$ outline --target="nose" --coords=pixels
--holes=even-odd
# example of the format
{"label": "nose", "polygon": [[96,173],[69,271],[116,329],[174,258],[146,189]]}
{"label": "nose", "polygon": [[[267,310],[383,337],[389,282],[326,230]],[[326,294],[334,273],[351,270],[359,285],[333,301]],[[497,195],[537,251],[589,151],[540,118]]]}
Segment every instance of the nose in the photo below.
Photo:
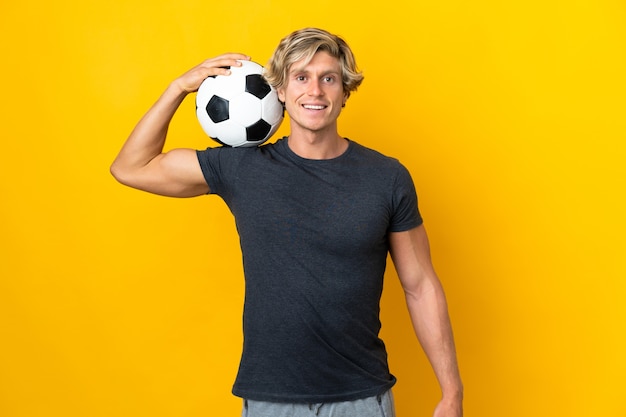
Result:
{"label": "nose", "polygon": [[309,85],[308,94],[308,95],[313,96],[319,96],[323,95],[323,91],[321,88],[320,81],[316,79],[312,79]]}

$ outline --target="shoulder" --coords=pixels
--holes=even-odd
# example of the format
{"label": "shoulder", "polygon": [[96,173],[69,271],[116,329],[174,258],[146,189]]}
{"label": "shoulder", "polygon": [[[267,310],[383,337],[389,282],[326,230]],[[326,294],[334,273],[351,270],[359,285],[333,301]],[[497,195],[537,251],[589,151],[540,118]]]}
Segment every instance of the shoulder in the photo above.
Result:
{"label": "shoulder", "polygon": [[282,139],[280,139],[275,143],[269,143],[253,147],[231,147],[223,146],[210,148],[196,151],[199,163],[204,174],[213,176],[217,175],[226,177],[234,175],[240,175],[244,172],[256,172],[260,170],[267,171],[270,167],[275,165],[276,160],[281,160],[284,146]]}
{"label": "shoulder", "polygon": [[223,159],[233,161],[245,158],[264,155],[265,154],[270,154],[280,151],[282,139],[280,139],[275,143],[270,143],[252,147],[232,147],[226,146],[210,147],[203,150],[196,150],[199,159],[202,160]]}
{"label": "shoulder", "polygon": [[363,164],[374,173],[379,175],[383,174],[387,176],[396,176],[400,174],[408,173],[407,168],[401,163],[399,159],[382,153],[374,149],[362,145],[351,140],[351,157]]}
{"label": "shoulder", "polygon": [[392,166],[393,165],[401,165],[398,159],[394,157],[385,154],[372,148],[367,147],[359,143],[349,139],[352,147],[352,152],[356,157],[369,159],[369,160]]}

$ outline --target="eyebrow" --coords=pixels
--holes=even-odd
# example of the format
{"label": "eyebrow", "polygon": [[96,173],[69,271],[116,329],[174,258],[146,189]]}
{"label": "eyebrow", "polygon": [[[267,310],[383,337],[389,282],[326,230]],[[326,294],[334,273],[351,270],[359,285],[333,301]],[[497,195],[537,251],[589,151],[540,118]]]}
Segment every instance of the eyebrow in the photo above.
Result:
{"label": "eyebrow", "polygon": [[[307,70],[303,67],[299,68],[295,68],[289,71],[290,75],[303,73],[308,74],[312,72]],[[319,75],[324,76],[330,74],[340,75],[340,71],[334,70],[335,69],[330,69],[325,71],[324,71]]]}

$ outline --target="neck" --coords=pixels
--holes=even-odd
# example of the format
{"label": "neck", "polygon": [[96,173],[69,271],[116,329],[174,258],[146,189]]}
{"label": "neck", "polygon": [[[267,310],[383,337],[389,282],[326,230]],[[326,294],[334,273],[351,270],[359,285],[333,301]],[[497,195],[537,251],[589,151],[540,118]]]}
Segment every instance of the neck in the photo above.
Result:
{"label": "neck", "polygon": [[316,160],[331,159],[338,157],[345,152],[348,146],[348,141],[344,138],[337,134],[331,136],[321,137],[313,135],[304,136],[291,134],[288,139],[288,145],[292,152],[303,158]]}
{"label": "neck", "polygon": [[339,134],[336,129],[324,132],[295,129],[292,128],[288,141],[288,146],[294,153],[303,158],[310,159],[332,159],[337,157],[344,153],[348,146],[348,141]]}

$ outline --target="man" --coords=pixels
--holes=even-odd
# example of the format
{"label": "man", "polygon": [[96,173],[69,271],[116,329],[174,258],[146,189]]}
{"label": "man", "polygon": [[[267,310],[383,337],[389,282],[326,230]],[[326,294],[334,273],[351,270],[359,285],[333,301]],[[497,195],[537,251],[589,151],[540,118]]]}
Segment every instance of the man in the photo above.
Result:
{"label": "man", "polygon": [[418,210],[416,193],[408,171],[399,163],[338,134],[337,119],[351,92],[356,90],[363,78],[357,67],[351,50],[342,39],[323,30],[309,28],[294,32],[282,40],[270,60],[265,78],[275,87],[290,119],[290,136],[257,148],[176,149],[163,153],[168,126],[181,102],[209,76],[229,74],[229,68],[250,57],[238,53],[226,54],[207,60],[176,79],[135,127],[110,169],[122,184],[161,195],[187,197],[215,193],[223,198],[235,217],[243,255],[246,286],[243,353],[233,393],[244,399],[244,416],[297,417],[315,415],[346,417],[394,416],[391,388],[395,381],[388,368],[384,344],[379,338],[379,305],[387,253],[391,256],[404,290],[415,332],[431,363],[442,390],[442,398],[434,413],[434,417],[458,417],[462,415],[462,388],[444,292],[431,263],[427,236]]}

